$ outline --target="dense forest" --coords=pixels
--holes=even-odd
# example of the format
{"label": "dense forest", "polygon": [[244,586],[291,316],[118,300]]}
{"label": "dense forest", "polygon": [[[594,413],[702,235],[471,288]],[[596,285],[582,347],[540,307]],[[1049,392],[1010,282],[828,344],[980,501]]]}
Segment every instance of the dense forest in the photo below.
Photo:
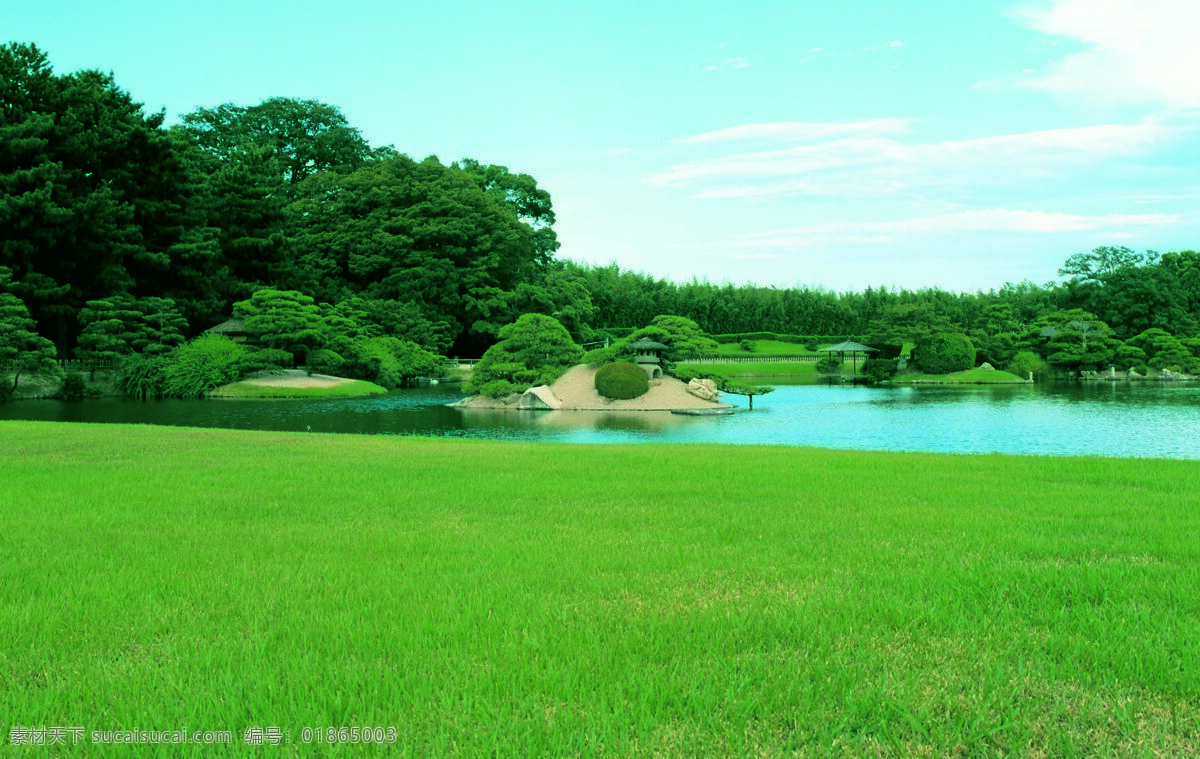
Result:
{"label": "dense forest", "polygon": [[60,75],[34,44],[7,44],[0,51],[0,361],[33,352],[65,358],[166,350],[234,316],[253,318],[260,303],[282,302],[304,314],[302,325],[285,327],[306,350],[329,348],[327,336],[410,342],[433,354],[476,358],[497,341],[501,328],[532,312],[554,316],[580,345],[646,325],[656,316],[670,313],[691,319],[707,332],[851,337],[894,344],[939,331],[970,334],[984,359],[1005,365],[1024,348],[1066,367],[1150,365],[1200,369],[1200,254],[1190,250],[1161,254],[1114,247],[1065,254],[1060,283],[1017,283],[977,293],[873,288],[852,292],[663,280],[613,266],[588,266],[559,257],[552,199],[533,177],[468,158],[445,164],[434,156],[415,161],[392,146],[371,146],[337,107],[315,101],[275,98],[250,106],[223,104],[196,110],[167,127],[164,113],[149,113],[108,74],[92,70]]}

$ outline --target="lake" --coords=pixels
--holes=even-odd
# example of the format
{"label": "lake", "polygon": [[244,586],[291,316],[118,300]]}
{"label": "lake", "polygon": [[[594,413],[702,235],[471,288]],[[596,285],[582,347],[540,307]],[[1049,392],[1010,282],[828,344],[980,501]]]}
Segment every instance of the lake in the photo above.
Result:
{"label": "lake", "polygon": [[203,427],[550,441],[581,443],[727,443],[938,452],[1113,456],[1200,459],[1200,385],[1193,383],[1067,383],[1043,385],[898,387],[892,388],[806,384],[777,386],[775,393],[757,398],[755,410],[745,411],[745,398],[727,396],[744,410],[724,417],[689,417],[660,412],[552,412],[463,410],[444,406],[462,397],[456,385],[445,384],[357,400],[285,400],[131,401],[104,399],[80,402],[18,401],[0,405],[0,418],[99,423],[135,423]]}

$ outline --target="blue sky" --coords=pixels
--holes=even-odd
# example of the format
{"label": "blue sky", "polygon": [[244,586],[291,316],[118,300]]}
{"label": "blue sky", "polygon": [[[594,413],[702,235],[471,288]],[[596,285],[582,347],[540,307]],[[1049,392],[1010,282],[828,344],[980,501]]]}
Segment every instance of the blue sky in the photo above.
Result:
{"label": "blue sky", "polygon": [[210,0],[204,3],[61,0],[55,3],[7,3],[0,11],[0,40],[38,43],[60,73],[86,68],[107,70],[150,111],[165,110],[171,122],[190,110],[226,102],[249,105],[274,96],[313,98],[338,106],[373,144],[390,144],[417,159],[434,154],[446,162],[469,156],[533,175],[554,197],[563,257],[590,263],[608,263],[673,279],[860,290],[869,285],[977,290],[1023,280],[1049,282],[1068,255],[1106,244],[1164,251],[1200,248],[1200,47],[1200,4],[1193,0],[920,0],[681,2],[610,0],[604,3],[443,1],[423,2]]}

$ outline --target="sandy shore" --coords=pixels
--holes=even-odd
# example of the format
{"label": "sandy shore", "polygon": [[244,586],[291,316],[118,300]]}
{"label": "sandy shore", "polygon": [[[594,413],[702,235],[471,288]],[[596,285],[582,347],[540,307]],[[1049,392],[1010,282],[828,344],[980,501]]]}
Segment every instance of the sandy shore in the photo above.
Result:
{"label": "sandy shore", "polygon": [[282,374],[275,374],[242,380],[239,384],[269,387],[329,387],[349,383],[355,380],[319,374],[308,375],[304,370],[293,370],[285,370]]}
{"label": "sandy shore", "polygon": [[[677,410],[735,408],[731,405],[703,400],[686,391],[686,384],[672,377],[651,381],[649,391],[637,399],[617,401],[605,399],[595,390],[594,383],[595,370],[583,365],[577,365],[569,370],[550,387],[555,396],[563,402],[563,410],[591,410],[666,411]],[[500,400],[479,396],[474,396],[452,405],[465,408],[484,408],[503,409],[516,407],[516,396]]]}

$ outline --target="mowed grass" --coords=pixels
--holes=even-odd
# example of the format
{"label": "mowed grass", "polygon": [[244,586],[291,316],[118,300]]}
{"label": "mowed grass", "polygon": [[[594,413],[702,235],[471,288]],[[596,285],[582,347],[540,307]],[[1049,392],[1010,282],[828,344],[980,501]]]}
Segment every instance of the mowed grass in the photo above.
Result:
{"label": "mowed grass", "polygon": [[[0,470],[0,744],[15,726],[234,731],[235,746],[143,748],[139,755],[783,756],[1196,755],[1200,745],[1200,466],[1186,461],[902,454],[738,446],[592,446],[16,422],[2,422]],[[397,743],[386,747],[303,745],[304,727],[392,726]],[[240,743],[244,729],[280,726],[291,743],[257,748]],[[67,754],[108,755],[86,742]]]}
{"label": "mowed grass", "polygon": [[741,348],[740,343],[729,343],[719,344],[716,351],[718,355],[727,356],[750,357],[757,355],[808,355],[814,353],[801,344],[772,340],[754,340],[755,350],[747,351]]}
{"label": "mowed grass", "polygon": [[274,385],[267,385],[252,381],[242,381],[221,386],[209,394],[209,398],[240,399],[268,398],[337,398],[360,397],[388,393],[385,388],[374,383],[361,380],[348,380],[339,384],[326,386]]}
{"label": "mowed grass", "polygon": [[[695,361],[688,361],[679,366],[705,372],[719,373],[727,377],[814,376],[818,375],[815,362],[792,362],[782,361],[778,362],[710,363]],[[847,362],[846,367],[848,372],[851,365]]]}
{"label": "mowed grass", "polygon": [[1026,380],[1018,376],[1002,370],[974,368],[967,370],[939,375],[924,374],[918,371],[904,371],[897,374],[890,380],[895,384],[920,383],[971,384],[1011,384],[1022,383]]}

